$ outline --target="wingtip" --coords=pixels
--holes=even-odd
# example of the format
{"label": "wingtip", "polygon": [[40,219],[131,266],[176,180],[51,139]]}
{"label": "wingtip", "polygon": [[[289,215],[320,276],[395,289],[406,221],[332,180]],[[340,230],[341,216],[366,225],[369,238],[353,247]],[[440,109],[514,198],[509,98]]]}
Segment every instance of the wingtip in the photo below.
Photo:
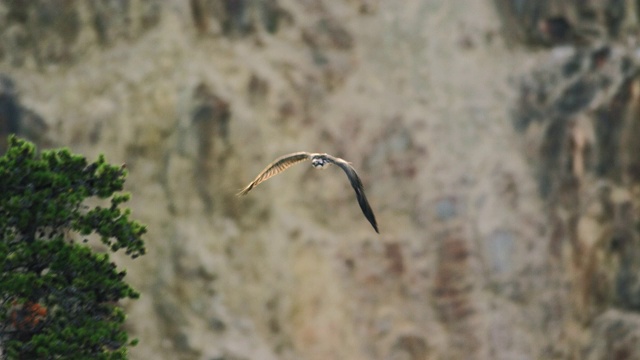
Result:
{"label": "wingtip", "polygon": [[253,183],[250,184],[241,190],[235,195],[238,196],[238,197],[246,195],[254,186],[253,187]]}
{"label": "wingtip", "polygon": [[377,222],[375,218],[376,217],[371,217],[370,219],[367,215],[367,220],[369,220],[369,222],[375,231],[376,233],[380,234]]}

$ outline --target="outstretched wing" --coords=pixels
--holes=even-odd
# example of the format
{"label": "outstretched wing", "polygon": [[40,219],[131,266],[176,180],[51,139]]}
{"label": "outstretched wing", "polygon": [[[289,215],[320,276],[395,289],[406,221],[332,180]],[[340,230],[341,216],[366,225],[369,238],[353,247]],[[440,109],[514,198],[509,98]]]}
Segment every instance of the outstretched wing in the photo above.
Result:
{"label": "outstretched wing", "polygon": [[326,155],[326,158],[331,162],[340,167],[346,174],[352,186],[355,191],[357,200],[364,215],[371,224],[376,232],[379,233],[377,223],[373,211],[370,206],[366,197],[362,183],[354,168],[349,163],[342,159]]}
{"label": "outstretched wing", "polygon": [[311,158],[312,154],[305,152],[295,152],[297,153],[287,154],[277,159],[267,166],[256,178],[237,194],[239,196],[245,195],[253,188],[262,182],[280,173],[293,165]]}

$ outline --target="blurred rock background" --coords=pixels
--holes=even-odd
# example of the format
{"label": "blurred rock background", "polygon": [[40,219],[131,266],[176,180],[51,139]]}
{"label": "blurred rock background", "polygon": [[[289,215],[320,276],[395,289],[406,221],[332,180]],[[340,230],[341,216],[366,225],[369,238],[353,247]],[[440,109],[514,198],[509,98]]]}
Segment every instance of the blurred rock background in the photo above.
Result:
{"label": "blurred rock background", "polygon": [[[148,224],[147,255],[136,260],[118,259],[143,298],[126,304],[129,332],[141,342],[131,353],[132,359],[640,359],[640,240],[638,233],[640,162],[640,5],[634,0],[503,0],[485,1],[407,0],[400,3],[377,0],[40,0],[32,1],[0,0],[0,147],[5,147],[7,133],[17,133],[44,147],[67,146],[92,158],[103,152],[111,163],[126,163],[134,217]],[[299,150],[327,152],[351,161],[360,173],[381,229],[379,237],[362,216],[348,182],[337,167],[320,173],[302,164],[271,180],[241,200],[233,195],[277,156]]]}

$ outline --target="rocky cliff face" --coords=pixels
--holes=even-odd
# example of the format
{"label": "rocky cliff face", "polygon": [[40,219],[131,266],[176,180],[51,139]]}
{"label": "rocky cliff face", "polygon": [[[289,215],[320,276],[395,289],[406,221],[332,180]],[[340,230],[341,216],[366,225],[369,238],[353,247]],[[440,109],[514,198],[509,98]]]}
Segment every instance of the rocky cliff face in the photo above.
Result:
{"label": "rocky cliff face", "polygon": [[[0,1],[0,130],[20,133],[47,146],[68,146],[91,157],[104,152],[111,163],[126,162],[134,216],[149,225],[148,256],[120,262],[143,298],[126,304],[131,334],[141,339],[131,358],[186,359],[594,359],[639,357],[637,190],[638,174],[638,60],[634,32],[638,30],[634,2],[516,1],[404,1],[402,5],[376,0],[234,1]],[[233,195],[278,155],[300,150],[326,152],[350,160],[359,172],[381,229],[378,236],[363,218],[347,180],[337,167],[321,172],[301,164],[261,185],[243,199]]]}

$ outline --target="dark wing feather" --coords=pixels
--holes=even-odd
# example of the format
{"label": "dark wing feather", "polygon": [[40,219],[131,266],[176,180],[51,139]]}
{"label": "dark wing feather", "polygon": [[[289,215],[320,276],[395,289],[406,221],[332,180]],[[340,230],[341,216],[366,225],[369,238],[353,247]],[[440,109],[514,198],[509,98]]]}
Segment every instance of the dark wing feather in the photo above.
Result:
{"label": "dark wing feather", "polygon": [[250,183],[242,190],[236,195],[240,196],[245,195],[253,188],[262,182],[278,174],[293,165],[306,160],[310,158],[312,154],[305,152],[298,152],[296,153],[288,154],[278,158],[270,164]]}
{"label": "dark wing feather", "polygon": [[341,168],[346,174],[352,186],[355,191],[357,200],[359,204],[364,215],[371,224],[376,232],[379,233],[377,223],[373,211],[370,206],[366,197],[362,183],[354,168],[347,162],[343,159],[337,158],[331,156],[327,156],[327,159],[333,163]]}

